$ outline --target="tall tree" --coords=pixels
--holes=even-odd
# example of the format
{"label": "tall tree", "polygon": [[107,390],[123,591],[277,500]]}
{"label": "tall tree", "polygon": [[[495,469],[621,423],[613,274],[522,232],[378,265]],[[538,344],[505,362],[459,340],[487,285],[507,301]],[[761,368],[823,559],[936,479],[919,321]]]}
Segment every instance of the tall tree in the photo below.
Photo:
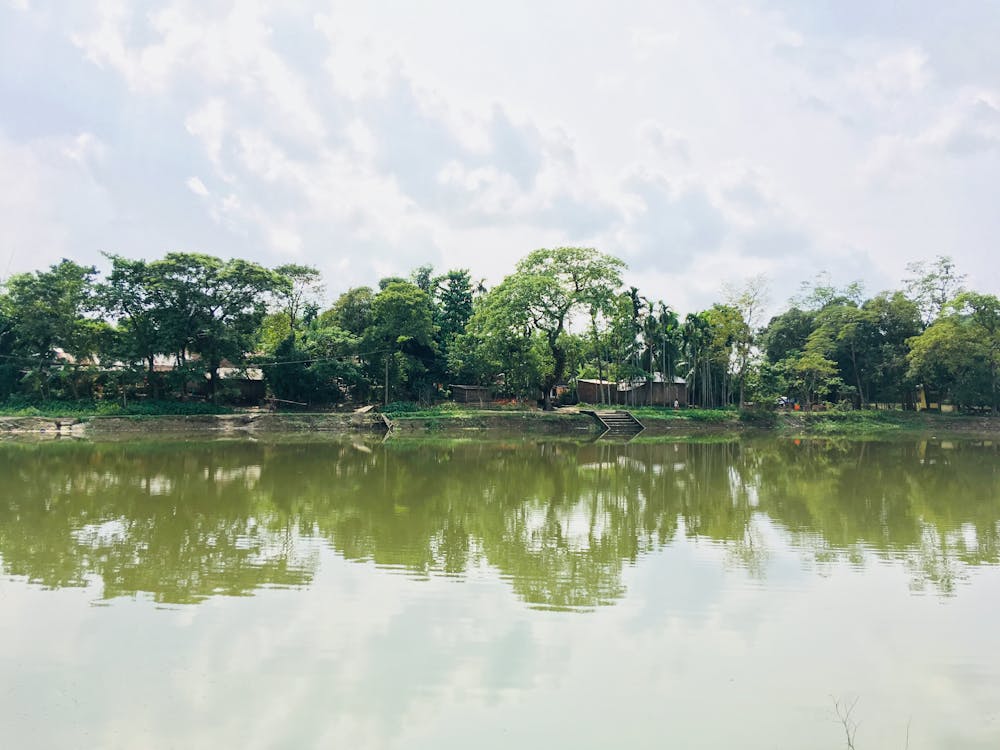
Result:
{"label": "tall tree", "polygon": [[294,347],[298,327],[303,319],[307,320],[317,315],[319,302],[324,289],[320,272],[315,267],[298,264],[285,264],[273,269],[278,276],[274,294],[278,310],[287,317],[288,331]]}
{"label": "tall tree", "polygon": [[[65,259],[46,270],[15,275],[7,280],[6,287],[9,300],[8,336],[13,339],[13,351],[43,397],[49,397],[49,377],[57,347],[78,360],[91,356],[98,346],[99,323],[86,315],[95,308],[93,281],[97,273],[93,266],[84,266]],[[75,390],[75,382],[71,377],[70,384]]]}
{"label": "tall tree", "polygon": [[452,339],[464,330],[473,311],[473,288],[469,271],[465,269],[458,269],[449,271],[437,281],[437,321],[442,339],[446,341]]}
{"label": "tall tree", "polygon": [[341,294],[330,310],[325,311],[320,317],[323,325],[333,324],[359,338],[369,326],[371,322],[372,306],[375,294],[371,287],[363,286],[352,288]]}
{"label": "tall tree", "polygon": [[538,384],[545,409],[551,409],[551,391],[565,376],[569,353],[564,338],[570,318],[575,313],[588,313],[595,303],[609,298],[611,292],[621,286],[620,272],[626,267],[621,260],[589,248],[562,247],[534,251],[519,262],[514,273],[508,276],[485,297],[483,306],[475,313],[482,317],[482,328],[494,335],[531,338],[537,332],[543,340],[550,363]]}
{"label": "tall tree", "polygon": [[930,325],[941,313],[945,305],[963,291],[965,275],[958,273],[954,262],[950,256],[940,255],[930,262],[919,261],[908,264],[907,269],[911,275],[904,281],[907,294],[919,307],[925,326]]}
{"label": "tall tree", "polygon": [[266,313],[266,299],[282,286],[282,279],[275,273],[257,264],[238,259],[224,261],[213,256],[189,253],[168,253],[164,259],[151,263],[157,275],[156,281],[166,314],[163,323],[165,339],[182,364],[188,352],[198,352],[209,374],[211,396],[216,401],[218,392],[219,368],[224,357],[239,362],[252,349],[259,326]]}
{"label": "tall tree", "polygon": [[13,319],[8,295],[0,293],[0,401],[5,400],[10,397],[15,390],[19,371],[14,349]]}
{"label": "tall tree", "polygon": [[128,259],[118,255],[106,254],[113,265],[106,281],[97,287],[97,295],[103,310],[118,326],[118,359],[127,364],[140,363],[146,374],[146,378],[155,398],[160,394],[155,372],[155,355],[166,352],[166,344],[162,332],[165,315],[155,268],[145,261]]}
{"label": "tall tree", "polygon": [[1000,406],[1000,299],[992,295],[964,292],[944,306],[942,315],[920,335],[911,340],[910,364],[912,374],[921,380],[927,390],[938,390],[965,406],[988,406],[995,414]]}
{"label": "tall tree", "polygon": [[872,350],[869,355],[871,362],[871,386],[870,397],[874,402],[898,403],[910,409],[914,405],[912,384],[907,375],[908,366],[906,357],[909,351],[908,340],[920,334],[922,326],[920,313],[915,303],[899,291],[892,294],[883,293],[865,302],[863,308],[867,313],[874,331],[874,337],[870,344]]}
{"label": "tall tree", "polygon": [[726,290],[727,305],[739,313],[739,324],[733,326],[731,332],[732,340],[733,364],[739,385],[739,404],[741,409],[745,401],[745,389],[754,349],[756,333],[762,322],[760,318],[767,304],[768,294],[768,283],[765,276],[761,275],[749,279],[739,288],[732,287]]}
{"label": "tall tree", "polygon": [[434,327],[429,295],[414,284],[403,281],[395,281],[387,284],[372,301],[371,323],[365,332],[363,344],[367,361],[381,365],[384,385],[383,397],[384,403],[388,404],[392,393],[390,376],[396,372],[398,382],[414,382],[426,369],[428,360],[434,356]]}

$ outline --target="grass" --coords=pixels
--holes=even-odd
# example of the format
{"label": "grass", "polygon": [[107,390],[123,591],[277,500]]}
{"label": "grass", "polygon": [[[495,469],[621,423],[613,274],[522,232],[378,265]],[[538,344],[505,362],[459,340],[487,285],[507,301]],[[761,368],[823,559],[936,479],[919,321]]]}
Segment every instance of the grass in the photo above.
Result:
{"label": "grass", "polygon": [[[1000,429],[1000,420],[987,420],[983,416],[866,410],[854,411],[793,412],[789,411],[683,408],[639,406],[626,408],[648,427],[658,423],[664,428],[683,431],[686,423],[694,432],[706,429],[727,433],[746,428],[774,431],[785,435],[862,437],[917,432],[993,432]],[[427,431],[436,431],[454,427],[466,427],[523,433],[531,430],[530,423],[572,421],[571,416],[563,411],[546,412],[512,404],[492,405],[487,409],[453,402],[425,405],[409,402],[395,402],[379,409],[394,421],[413,423],[421,422]],[[92,400],[32,402],[25,400],[11,400],[0,405],[0,417],[70,417],[75,418],[110,417],[152,418],[163,416],[209,415],[233,413],[232,408],[201,402],[159,401],[137,401],[124,406],[117,402]],[[599,410],[607,407],[579,403],[575,410]],[[293,416],[308,416],[296,411]]]}
{"label": "grass", "polygon": [[231,408],[203,402],[153,401],[134,402],[124,406],[118,402],[86,400],[74,401],[44,401],[32,402],[20,400],[12,400],[0,405],[0,416],[17,417],[72,417],[81,418],[99,416],[171,416],[217,414],[226,414],[234,412]]}
{"label": "grass", "polygon": [[619,407],[600,405],[580,404],[578,408],[588,410],[602,410],[618,408],[627,410],[641,420],[652,419],[674,420],[711,423],[723,423],[735,421],[738,417],[738,411],[734,408],[707,409],[686,407],[680,409],[664,406],[630,406],[624,405]]}

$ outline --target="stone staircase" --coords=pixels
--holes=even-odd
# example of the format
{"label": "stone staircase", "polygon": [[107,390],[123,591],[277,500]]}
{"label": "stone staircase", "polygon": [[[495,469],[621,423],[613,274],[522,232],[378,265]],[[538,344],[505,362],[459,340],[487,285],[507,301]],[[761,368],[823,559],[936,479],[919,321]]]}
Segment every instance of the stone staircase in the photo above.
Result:
{"label": "stone staircase", "polygon": [[596,411],[586,412],[593,416],[604,429],[601,437],[632,437],[645,429],[644,425],[628,411],[621,410],[607,411]]}

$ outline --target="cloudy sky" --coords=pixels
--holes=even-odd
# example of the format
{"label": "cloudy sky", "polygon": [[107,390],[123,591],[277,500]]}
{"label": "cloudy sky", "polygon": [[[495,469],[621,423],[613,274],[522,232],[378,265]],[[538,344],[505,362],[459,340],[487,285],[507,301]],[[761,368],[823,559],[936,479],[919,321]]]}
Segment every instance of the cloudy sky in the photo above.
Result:
{"label": "cloudy sky", "polygon": [[908,262],[950,253],[977,289],[1000,293],[1000,270],[993,254],[1000,231],[1000,3],[827,0],[548,2],[329,2],[325,0],[134,0],[0,0],[0,275],[43,267],[63,257],[99,263],[101,250],[144,258],[184,249],[269,263],[308,262],[324,271],[329,295],[425,264],[470,268],[474,276],[496,282],[533,248],[561,245],[591,245],[628,261],[628,282],[686,312],[717,300],[722,284],[765,272],[777,303],[796,292],[799,282],[825,270],[839,283],[861,278],[870,293],[899,284]]}

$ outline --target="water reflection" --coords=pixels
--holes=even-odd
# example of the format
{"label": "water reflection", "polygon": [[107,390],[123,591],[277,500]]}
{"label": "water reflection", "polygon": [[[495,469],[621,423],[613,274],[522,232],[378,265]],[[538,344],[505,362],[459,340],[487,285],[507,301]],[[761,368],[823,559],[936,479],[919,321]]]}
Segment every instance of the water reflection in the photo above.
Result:
{"label": "water reflection", "polygon": [[769,441],[707,443],[429,442],[413,440],[371,445],[341,441],[285,443],[228,442],[96,444],[66,442],[0,445],[0,555],[4,571],[48,587],[85,586],[96,580],[105,599],[146,593],[162,603],[192,603],[214,595],[246,595],[263,586],[308,585],[318,566],[318,542],[329,544],[346,558],[403,570],[411,576],[460,575],[480,564],[498,570],[524,602],[547,609],[589,608],[613,602],[624,594],[623,567],[682,535],[724,546],[727,560],[763,577],[774,545],[797,547],[804,562],[819,571],[843,560],[858,565],[901,563],[908,569],[913,587],[951,594],[974,566],[997,563],[1000,546],[1000,477],[996,446],[989,443]]}

